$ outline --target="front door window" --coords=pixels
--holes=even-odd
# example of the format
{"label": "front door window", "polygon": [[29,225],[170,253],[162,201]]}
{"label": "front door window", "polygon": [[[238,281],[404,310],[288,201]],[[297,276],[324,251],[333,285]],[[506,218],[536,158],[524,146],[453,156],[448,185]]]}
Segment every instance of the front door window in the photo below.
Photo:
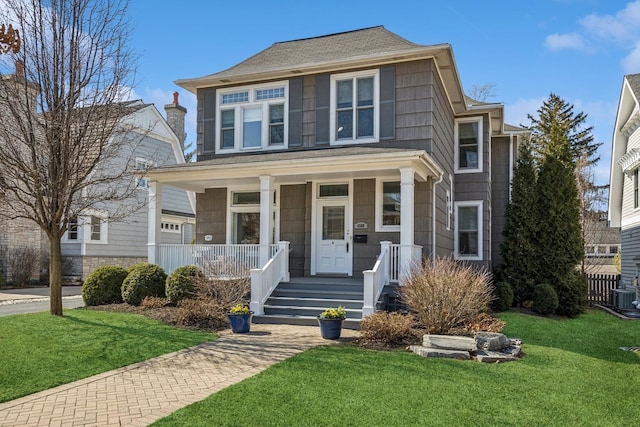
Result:
{"label": "front door window", "polygon": [[345,210],[344,206],[325,206],[323,209],[323,225],[322,236],[323,240],[344,240],[345,225]]}

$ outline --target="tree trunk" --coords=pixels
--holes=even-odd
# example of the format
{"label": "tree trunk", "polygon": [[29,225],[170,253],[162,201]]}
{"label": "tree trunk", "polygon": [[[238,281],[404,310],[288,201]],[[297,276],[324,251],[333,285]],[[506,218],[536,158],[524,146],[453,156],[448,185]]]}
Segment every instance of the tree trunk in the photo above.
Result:
{"label": "tree trunk", "polygon": [[58,236],[49,235],[50,254],[49,265],[50,306],[50,315],[63,316],[62,297],[62,262],[60,237]]}

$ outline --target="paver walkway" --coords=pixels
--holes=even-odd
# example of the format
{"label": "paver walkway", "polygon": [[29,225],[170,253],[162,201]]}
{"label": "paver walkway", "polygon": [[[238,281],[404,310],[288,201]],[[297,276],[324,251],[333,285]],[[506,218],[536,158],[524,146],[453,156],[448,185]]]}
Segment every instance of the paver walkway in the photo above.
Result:
{"label": "paver walkway", "polygon": [[355,337],[358,332],[343,329],[341,340],[331,341],[321,339],[318,327],[282,325],[253,324],[249,334],[237,334],[225,333],[216,341],[165,355],[136,364],[0,404],[0,426],[145,426],[187,405],[200,400],[226,387],[258,373],[276,363],[314,346],[346,341]]}

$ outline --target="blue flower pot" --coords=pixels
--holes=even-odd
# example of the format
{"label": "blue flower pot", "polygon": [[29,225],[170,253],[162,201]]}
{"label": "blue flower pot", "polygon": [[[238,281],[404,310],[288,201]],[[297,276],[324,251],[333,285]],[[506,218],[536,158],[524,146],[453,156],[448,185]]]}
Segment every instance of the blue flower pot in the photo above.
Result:
{"label": "blue flower pot", "polygon": [[231,329],[233,333],[245,333],[249,332],[252,319],[254,313],[252,310],[250,313],[244,314],[237,314],[227,313]]}
{"label": "blue flower pot", "polygon": [[317,319],[320,327],[321,337],[325,339],[336,339],[340,338],[341,331],[344,319],[324,319],[318,317]]}

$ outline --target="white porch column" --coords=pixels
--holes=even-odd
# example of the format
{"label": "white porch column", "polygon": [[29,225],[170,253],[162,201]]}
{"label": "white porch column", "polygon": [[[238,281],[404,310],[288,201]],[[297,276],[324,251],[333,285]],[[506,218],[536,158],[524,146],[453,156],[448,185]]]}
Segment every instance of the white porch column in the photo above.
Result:
{"label": "white porch column", "polygon": [[148,217],[148,263],[158,263],[157,251],[157,247],[161,242],[161,226],[162,204],[162,184],[155,181],[149,181]]}
{"label": "white porch column", "polygon": [[270,245],[272,244],[273,234],[273,191],[274,178],[267,175],[265,176],[260,176],[260,259],[260,263],[259,268],[263,268],[270,258]]}
{"label": "white porch column", "polygon": [[401,205],[400,220],[401,224],[400,237],[400,266],[399,277],[403,277],[405,273],[409,271],[413,257],[414,233],[414,188],[415,172],[412,167],[400,168],[401,178]]}

